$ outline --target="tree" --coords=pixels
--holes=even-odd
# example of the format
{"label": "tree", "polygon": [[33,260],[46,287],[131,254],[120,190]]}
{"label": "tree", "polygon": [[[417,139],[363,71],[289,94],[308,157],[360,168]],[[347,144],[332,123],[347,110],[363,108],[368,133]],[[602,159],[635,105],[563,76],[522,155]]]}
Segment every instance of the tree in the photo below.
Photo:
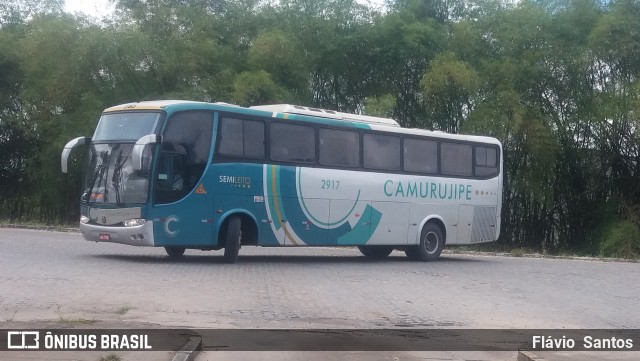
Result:
{"label": "tree", "polygon": [[432,61],[420,84],[423,94],[427,116],[433,123],[433,127],[451,133],[458,133],[474,107],[474,99],[479,91],[480,79],[473,69],[467,64],[456,59],[453,53],[447,52],[439,55]]}

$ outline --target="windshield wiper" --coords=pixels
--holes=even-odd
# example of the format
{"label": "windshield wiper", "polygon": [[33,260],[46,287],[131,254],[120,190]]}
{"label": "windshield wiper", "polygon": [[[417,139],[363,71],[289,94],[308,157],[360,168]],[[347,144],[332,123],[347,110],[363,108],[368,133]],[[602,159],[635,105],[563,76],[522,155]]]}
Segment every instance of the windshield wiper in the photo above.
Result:
{"label": "windshield wiper", "polygon": [[116,203],[118,206],[122,206],[120,189],[120,185],[123,177],[122,174],[122,170],[129,156],[122,157],[123,150],[120,150],[117,157],[115,162],[114,167],[112,178],[112,184],[115,191],[116,199]]}
{"label": "windshield wiper", "polygon": [[[99,185],[102,181],[106,168],[105,164],[109,165],[108,164],[108,151],[98,153],[97,157],[101,158],[102,162],[100,164],[96,164],[96,169],[92,178],[91,179],[90,185],[87,191],[83,194],[82,199],[85,203],[91,203],[93,196],[93,191],[97,184]],[[103,195],[103,197],[107,195]],[[95,200],[92,201],[95,202]]]}

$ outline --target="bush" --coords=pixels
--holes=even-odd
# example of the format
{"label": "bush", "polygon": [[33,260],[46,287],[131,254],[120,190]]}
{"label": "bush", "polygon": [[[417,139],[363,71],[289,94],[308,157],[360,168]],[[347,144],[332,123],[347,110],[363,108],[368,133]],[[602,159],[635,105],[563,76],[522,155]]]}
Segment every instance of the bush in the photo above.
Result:
{"label": "bush", "polygon": [[626,220],[613,224],[606,233],[600,247],[600,255],[604,257],[613,257],[620,258],[635,259],[640,257],[640,229],[630,220]]}

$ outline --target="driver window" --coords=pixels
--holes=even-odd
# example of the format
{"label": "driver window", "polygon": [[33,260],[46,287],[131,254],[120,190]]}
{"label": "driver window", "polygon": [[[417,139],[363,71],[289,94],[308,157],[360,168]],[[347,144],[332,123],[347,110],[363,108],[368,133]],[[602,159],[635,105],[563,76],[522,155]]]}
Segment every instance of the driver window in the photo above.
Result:
{"label": "driver window", "polygon": [[185,176],[186,152],[183,146],[169,143],[165,143],[161,148],[161,152],[158,164],[157,181],[157,189],[164,191],[184,191],[185,187],[184,180]]}
{"label": "driver window", "polygon": [[155,183],[155,203],[159,204],[175,202],[183,198],[197,186],[204,172],[210,152],[213,116],[211,112],[199,111],[186,111],[177,113],[170,118],[164,132],[157,167]]}

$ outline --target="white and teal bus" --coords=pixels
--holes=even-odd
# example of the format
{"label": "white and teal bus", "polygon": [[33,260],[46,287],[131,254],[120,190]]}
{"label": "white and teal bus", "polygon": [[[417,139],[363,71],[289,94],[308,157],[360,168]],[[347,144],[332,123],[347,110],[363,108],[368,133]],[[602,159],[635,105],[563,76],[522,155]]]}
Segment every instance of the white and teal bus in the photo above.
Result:
{"label": "white and teal bus", "polygon": [[462,245],[494,241],[499,237],[502,194],[502,148],[499,140],[489,137],[458,135],[401,127],[394,120],[291,105],[269,105],[246,108],[223,103],[206,103],[186,101],[150,101],[110,107],[102,113],[93,137],[79,137],[69,142],[62,151],[61,170],[66,173],[70,151],[79,145],[86,144],[89,152],[81,204],[80,230],[87,241],[113,242],[137,246],[161,246],[172,257],[180,257],[186,249],[217,250],[224,248],[224,261],[236,262],[241,246],[357,246],[364,256],[383,259],[395,249],[403,250],[410,259],[424,261],[436,260],[445,245]]}

